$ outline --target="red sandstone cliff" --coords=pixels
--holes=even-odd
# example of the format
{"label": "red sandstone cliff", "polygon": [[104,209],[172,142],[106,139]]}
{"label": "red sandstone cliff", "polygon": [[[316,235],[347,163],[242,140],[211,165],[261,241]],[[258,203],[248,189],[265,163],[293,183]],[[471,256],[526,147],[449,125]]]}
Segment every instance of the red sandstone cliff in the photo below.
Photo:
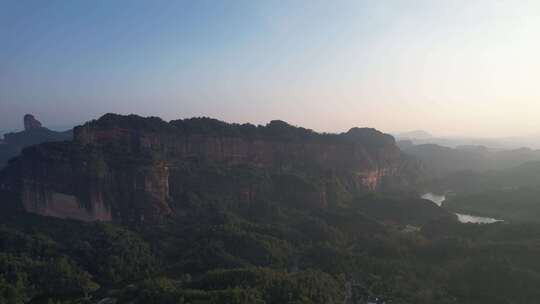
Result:
{"label": "red sandstone cliff", "polygon": [[159,221],[171,215],[194,193],[200,196],[212,195],[226,201],[254,202],[258,199],[270,198],[304,206],[323,207],[332,202],[336,185],[353,194],[360,191],[376,191],[395,183],[403,182],[411,165],[403,158],[392,137],[372,129],[353,129],[343,134],[319,134],[306,129],[294,127],[278,121],[262,126],[228,124],[207,118],[172,121],[167,123],[159,119],[109,114],[75,129],[73,142],[45,144],[29,148],[4,172],[3,187],[19,194],[21,202],[27,211],[45,215],[86,220]]}

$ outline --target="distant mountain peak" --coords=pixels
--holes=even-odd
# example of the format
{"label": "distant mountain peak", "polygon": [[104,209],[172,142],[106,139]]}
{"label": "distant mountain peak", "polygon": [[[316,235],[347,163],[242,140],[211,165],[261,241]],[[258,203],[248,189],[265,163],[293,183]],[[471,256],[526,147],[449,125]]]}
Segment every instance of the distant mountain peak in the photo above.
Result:
{"label": "distant mountain peak", "polygon": [[414,139],[424,139],[431,138],[434,136],[428,132],[424,130],[412,130],[414,131],[405,132],[397,134],[397,137],[401,138]]}
{"label": "distant mountain peak", "polygon": [[24,130],[22,131],[6,133],[0,141],[0,170],[7,164],[8,160],[18,155],[23,148],[42,143],[49,142],[72,140],[73,129],[62,132],[57,132],[42,126],[41,122],[36,119],[32,114],[27,114],[23,116]]}
{"label": "distant mountain peak", "polygon": [[26,114],[23,119],[24,123],[24,127],[25,131],[31,130],[34,129],[42,128],[42,125],[40,121],[35,118],[32,114]]}

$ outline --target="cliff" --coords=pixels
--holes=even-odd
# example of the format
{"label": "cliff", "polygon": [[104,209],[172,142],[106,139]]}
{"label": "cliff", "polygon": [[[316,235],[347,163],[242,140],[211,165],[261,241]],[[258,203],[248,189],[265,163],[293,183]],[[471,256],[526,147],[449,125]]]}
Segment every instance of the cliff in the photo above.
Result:
{"label": "cliff", "polygon": [[183,209],[202,202],[222,204],[256,204],[266,200],[276,201],[300,207],[323,208],[329,205],[342,203],[357,194],[368,191],[380,191],[406,185],[417,170],[417,165],[403,157],[393,138],[374,129],[356,128],[340,134],[320,134],[304,128],[293,127],[282,121],[273,121],[265,126],[230,124],[207,118],[197,118],[167,122],[160,119],[108,114],[75,129],[73,142],[48,143],[24,149],[22,153],[0,176],[2,190],[16,196],[27,211],[39,214],[90,221],[94,220],[132,222],[159,222],[170,216],[180,216]]}

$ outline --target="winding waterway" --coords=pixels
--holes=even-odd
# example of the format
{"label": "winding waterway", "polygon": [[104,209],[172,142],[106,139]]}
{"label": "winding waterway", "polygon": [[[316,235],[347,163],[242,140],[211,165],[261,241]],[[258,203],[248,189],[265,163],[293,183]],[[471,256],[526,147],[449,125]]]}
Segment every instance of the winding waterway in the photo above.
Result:
{"label": "winding waterway", "polygon": [[[463,223],[468,223],[489,224],[498,222],[502,221],[493,218],[485,217],[474,216],[465,214],[456,213],[457,216],[459,221]],[[436,204],[436,205],[440,207],[445,200],[447,198],[443,195],[439,195],[432,193],[427,193],[423,195],[422,194],[421,198],[429,200]]]}

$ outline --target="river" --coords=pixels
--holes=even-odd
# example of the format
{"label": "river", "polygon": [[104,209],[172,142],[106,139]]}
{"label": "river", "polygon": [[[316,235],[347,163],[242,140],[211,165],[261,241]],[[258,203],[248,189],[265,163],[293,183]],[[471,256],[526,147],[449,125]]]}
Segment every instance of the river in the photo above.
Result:
{"label": "river", "polygon": [[[463,223],[468,223],[489,224],[498,222],[502,221],[493,218],[476,216],[456,213],[457,216],[459,221]],[[447,198],[443,195],[439,195],[432,193],[427,193],[423,195],[422,194],[421,198],[429,200],[436,204],[436,205],[440,207],[445,200]]]}

